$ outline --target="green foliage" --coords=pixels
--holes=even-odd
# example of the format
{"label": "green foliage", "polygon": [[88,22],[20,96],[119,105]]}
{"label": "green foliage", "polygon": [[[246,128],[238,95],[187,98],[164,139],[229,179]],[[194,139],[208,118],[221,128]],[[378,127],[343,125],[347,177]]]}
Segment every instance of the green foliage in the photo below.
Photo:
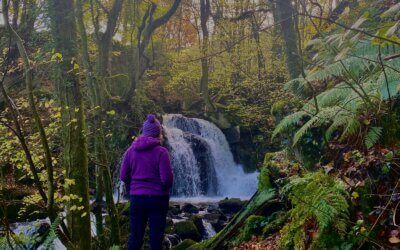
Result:
{"label": "green foliage", "polygon": [[369,148],[373,147],[380,138],[382,133],[382,127],[371,127],[366,135],[365,140],[366,147]]}
{"label": "green foliage", "polygon": [[260,190],[267,189],[272,187],[270,179],[270,171],[267,167],[263,167],[262,166],[261,171],[258,177],[258,189]]}
{"label": "green foliage", "polygon": [[185,250],[192,246],[196,244],[196,242],[190,239],[186,239],[184,240],[176,246],[173,247],[172,250]]}
{"label": "green foliage", "polygon": [[287,195],[293,206],[290,215],[291,221],[282,228],[282,237],[280,241],[281,246],[286,249],[304,249],[305,245],[304,240],[307,232],[305,230],[315,223],[318,229],[317,234],[313,236],[313,240],[310,249],[322,249],[328,246],[326,241],[330,238],[335,238],[340,239],[345,237],[347,231],[349,216],[349,206],[346,200],[346,193],[344,184],[336,178],[327,175],[322,172],[309,173],[302,177],[294,177],[282,190],[283,194]]}
{"label": "green foliage", "polygon": [[42,248],[46,250],[50,250],[54,248],[54,240],[55,240],[59,237],[58,234],[58,228],[61,221],[60,217],[57,217],[56,219],[51,225],[49,232],[42,245]]}
{"label": "green foliage", "polygon": [[239,235],[237,236],[235,240],[235,244],[238,244],[244,241],[247,241],[251,239],[253,235],[258,236],[262,234],[263,230],[263,229],[268,222],[268,218],[263,216],[252,215],[247,218],[247,219],[244,226],[240,231]]}

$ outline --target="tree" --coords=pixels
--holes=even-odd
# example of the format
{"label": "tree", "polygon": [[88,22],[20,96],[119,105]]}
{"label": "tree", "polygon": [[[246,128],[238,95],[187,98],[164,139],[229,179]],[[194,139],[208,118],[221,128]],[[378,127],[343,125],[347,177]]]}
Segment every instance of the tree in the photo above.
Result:
{"label": "tree", "polygon": [[285,42],[286,62],[289,74],[292,79],[298,77],[301,71],[300,66],[300,60],[299,54],[297,48],[298,48],[297,43],[297,36],[295,30],[294,12],[293,7],[291,0],[279,0],[275,2],[278,20],[275,20],[276,23],[280,23],[282,35]]}
{"label": "tree", "polygon": [[[111,228],[111,237],[110,241],[111,245],[118,245],[120,240],[120,235],[118,221],[118,216],[112,193],[113,188],[110,171],[108,166],[109,162],[105,137],[102,122],[102,110],[105,110],[108,106],[106,91],[106,82],[105,78],[109,75],[109,67],[110,51],[112,48],[112,39],[116,31],[118,18],[122,8],[123,0],[114,0],[111,10],[107,10],[104,6],[102,6],[108,18],[106,22],[107,24],[104,33],[100,32],[99,20],[94,18],[95,35],[98,49],[96,71],[94,71],[89,56],[87,36],[86,31],[83,14],[83,2],[78,0],[76,17],[81,41],[82,60],[84,67],[87,85],[90,90],[90,95],[91,105],[95,113],[91,125],[91,129],[93,134],[94,154],[94,159],[96,166],[96,199],[94,212],[96,217],[96,229],[100,246],[105,246],[106,241],[103,228],[102,209],[102,205],[104,193],[106,197],[107,207],[110,216]],[[91,0],[91,13],[94,17],[94,4]]]}
{"label": "tree", "polygon": [[67,203],[67,219],[71,240],[75,247],[79,249],[91,249],[91,240],[89,196],[88,156],[85,119],[82,95],[79,79],[76,73],[78,66],[76,59],[78,54],[77,41],[77,32],[76,23],[74,18],[75,8],[74,1],[70,0],[51,0],[49,3],[49,13],[51,21],[51,29],[54,41],[54,46],[56,53],[60,53],[61,60],[55,66],[55,82],[61,110],[62,131],[62,135],[64,146],[63,161],[66,172],[66,178],[74,181],[74,184],[69,186],[66,191],[70,201]]}
{"label": "tree", "polygon": [[168,21],[177,10],[181,0],[175,0],[171,6],[167,11],[167,12],[158,18],[154,19],[154,15],[157,8],[157,4],[153,2],[148,6],[143,16],[137,32],[137,44],[132,57],[133,61],[133,68],[131,72],[130,79],[130,85],[129,89],[124,96],[123,99],[126,103],[130,101],[134,95],[135,91],[138,86],[138,83],[147,69],[149,65],[149,60],[145,54],[145,50],[149,45],[152,36],[154,32]]}
{"label": "tree", "polygon": [[209,59],[207,53],[208,49],[209,37],[209,33],[207,25],[208,20],[210,16],[210,4],[209,0],[200,0],[200,24],[202,33],[201,48],[202,57],[201,60],[201,73],[202,71],[200,82],[200,91],[202,95],[204,102],[205,102],[206,112],[215,112],[215,108],[213,105],[209,96],[208,84],[209,80]]}

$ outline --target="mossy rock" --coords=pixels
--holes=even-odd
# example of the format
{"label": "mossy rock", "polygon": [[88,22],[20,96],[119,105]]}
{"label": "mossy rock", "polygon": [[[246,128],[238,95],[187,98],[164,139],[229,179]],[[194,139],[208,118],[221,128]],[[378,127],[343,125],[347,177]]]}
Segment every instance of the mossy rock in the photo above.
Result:
{"label": "mossy rock", "polygon": [[173,215],[177,215],[181,213],[181,209],[180,209],[179,205],[170,205],[169,208],[168,213]]}
{"label": "mossy rock", "polygon": [[172,219],[167,218],[166,223],[165,233],[168,234],[172,234],[174,231],[174,224],[172,220]]}
{"label": "mossy rock", "polygon": [[191,216],[190,220],[194,223],[199,233],[202,234],[206,231],[204,227],[203,222],[201,217],[197,215],[192,215],[194,216]]}
{"label": "mossy rock", "polygon": [[246,201],[243,201],[238,198],[229,198],[231,199],[226,198],[225,199],[220,201],[218,204],[220,209],[225,213],[236,213],[244,206],[245,202]]}
{"label": "mossy rock", "polygon": [[187,249],[195,244],[196,244],[196,242],[190,239],[186,239],[184,240],[179,244],[173,247],[172,250],[183,250]]}
{"label": "mossy rock", "polygon": [[196,226],[193,222],[193,221],[188,220],[190,221],[183,221],[175,223],[174,228],[176,234],[182,239],[190,239],[197,242],[201,240],[201,236]]}
{"label": "mossy rock", "polygon": [[189,203],[187,203],[182,206],[182,211],[186,213],[195,214],[197,214],[199,212],[199,208],[198,208],[195,206]]}

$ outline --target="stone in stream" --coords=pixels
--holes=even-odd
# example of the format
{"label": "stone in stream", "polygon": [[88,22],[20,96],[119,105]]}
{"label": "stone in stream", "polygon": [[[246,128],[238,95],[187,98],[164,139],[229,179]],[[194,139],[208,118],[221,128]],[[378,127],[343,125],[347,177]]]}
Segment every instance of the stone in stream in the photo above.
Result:
{"label": "stone in stream", "polygon": [[216,212],[208,214],[203,215],[203,219],[208,221],[212,226],[215,230],[217,232],[218,232],[227,224],[228,220],[228,218],[223,214],[219,211],[216,211]]}
{"label": "stone in stream", "polygon": [[172,215],[177,215],[181,213],[181,210],[179,205],[175,204],[176,205],[170,205],[169,208],[168,213],[172,218]]}
{"label": "stone in stream", "polygon": [[192,222],[193,220],[193,222],[196,227],[198,231],[201,235],[205,235],[206,231],[205,226],[204,228],[203,222],[201,217],[197,215],[193,215],[190,219]]}
{"label": "stone in stream", "polygon": [[182,210],[183,212],[191,214],[197,214],[199,212],[199,208],[198,208],[195,206],[189,203],[187,203],[183,205]]}
{"label": "stone in stream", "polygon": [[241,200],[238,198],[229,198],[231,199],[226,198],[218,202],[219,207],[222,211],[224,213],[228,214],[237,213],[243,207],[246,202]]}
{"label": "stone in stream", "polygon": [[189,221],[184,221],[178,222],[174,224],[174,230],[177,235],[183,240],[186,239],[190,239],[198,242],[201,241],[202,238],[197,228],[193,222],[194,221],[187,220]]}
{"label": "stone in stream", "polygon": [[181,240],[180,239],[178,235],[176,234],[166,234],[165,237],[167,240],[168,241],[169,241],[171,247],[179,244]]}

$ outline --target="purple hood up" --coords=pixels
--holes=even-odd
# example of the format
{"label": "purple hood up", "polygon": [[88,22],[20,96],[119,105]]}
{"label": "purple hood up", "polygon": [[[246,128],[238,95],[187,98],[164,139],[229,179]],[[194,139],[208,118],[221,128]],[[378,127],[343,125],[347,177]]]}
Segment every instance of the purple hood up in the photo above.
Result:
{"label": "purple hood up", "polygon": [[173,182],[173,175],[168,150],[160,145],[160,140],[157,138],[142,136],[133,142],[130,148],[125,152],[121,167],[120,178],[125,184],[128,187],[130,195],[169,195]]}

